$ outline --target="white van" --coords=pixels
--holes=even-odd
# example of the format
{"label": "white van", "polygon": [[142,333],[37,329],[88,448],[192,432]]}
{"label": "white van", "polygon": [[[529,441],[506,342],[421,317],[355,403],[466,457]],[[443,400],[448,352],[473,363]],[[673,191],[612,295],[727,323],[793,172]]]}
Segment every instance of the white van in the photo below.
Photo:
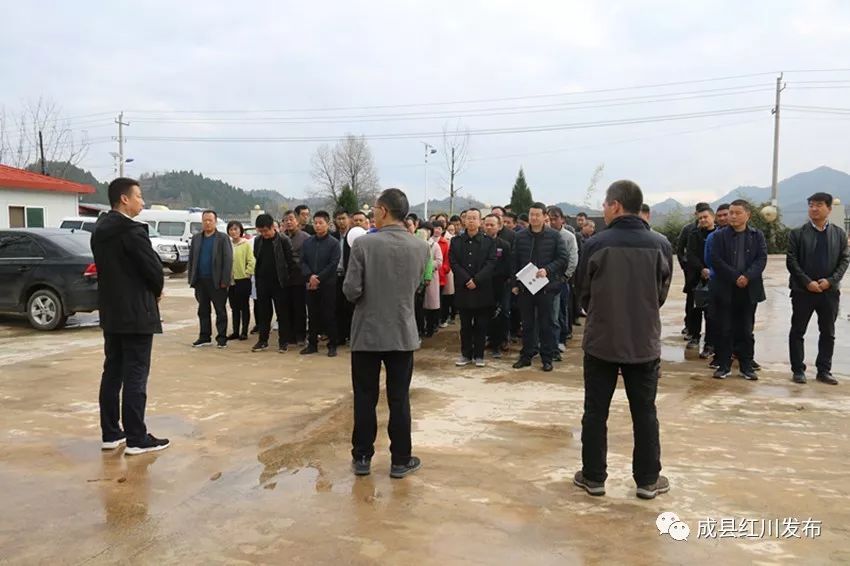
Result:
{"label": "white van", "polygon": [[[147,223],[159,233],[160,237],[177,241],[190,242],[194,234],[202,232],[202,212],[183,210],[155,209],[143,209],[135,219]],[[226,222],[219,218],[217,224],[217,230],[226,233]]]}

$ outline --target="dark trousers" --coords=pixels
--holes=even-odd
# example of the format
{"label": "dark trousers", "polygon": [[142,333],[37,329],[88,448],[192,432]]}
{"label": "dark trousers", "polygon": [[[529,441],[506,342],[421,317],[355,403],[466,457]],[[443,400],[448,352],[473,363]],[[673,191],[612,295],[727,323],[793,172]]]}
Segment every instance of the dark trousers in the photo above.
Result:
{"label": "dark trousers", "polygon": [[496,351],[500,351],[503,344],[507,341],[510,326],[511,310],[511,300],[512,294],[510,285],[504,283],[497,286],[496,293],[497,307],[490,319],[488,329],[488,339],[491,350]]}
{"label": "dark trousers", "polygon": [[439,326],[440,318],[440,309],[424,309],[425,321],[425,336],[432,336],[437,330]]}
{"label": "dark trousers", "polygon": [[448,321],[453,312],[454,295],[447,295],[443,294],[441,289],[440,304],[440,323],[448,322]]}
{"label": "dark trousers", "polygon": [[307,290],[308,324],[308,341],[311,346],[316,347],[318,343],[319,328],[322,328],[328,337],[328,347],[334,346],[338,344],[336,320],[336,281],[331,281],[319,285],[317,290]]}
{"label": "dark trousers", "polygon": [[578,292],[575,292],[574,278],[573,276],[570,281],[569,305],[568,316],[570,327],[570,335],[572,332],[572,326],[577,325],[579,306]]}
{"label": "dark trousers", "polygon": [[195,297],[198,304],[197,312],[200,327],[199,338],[207,340],[211,339],[211,303],[216,315],[216,341],[226,340],[228,322],[226,306],[227,305],[228,289],[216,287],[211,279],[201,278],[196,283],[194,290]]}
{"label": "dark trousers", "polygon": [[519,296],[519,308],[521,312],[523,333],[523,343],[520,357],[524,359],[530,359],[539,351],[543,362],[552,362],[557,349],[557,345],[553,318],[555,293],[542,289],[535,296],[522,289]]}
{"label": "dark trousers", "polygon": [[424,295],[424,290],[420,291],[417,291],[414,298],[414,314],[417,326],[417,329],[420,336],[424,335],[425,331]]}
{"label": "dark trousers", "polygon": [[285,293],[275,277],[268,280],[256,279],[257,297],[255,304],[256,308],[256,316],[259,335],[259,340],[268,343],[270,334],[273,308],[277,316],[278,322],[278,342],[280,346],[287,343],[283,330],[288,322],[288,311],[285,304]]}
{"label": "dark trousers", "polygon": [[555,296],[553,303],[553,322],[556,333],[556,341],[562,343],[566,341],[572,330],[571,326],[568,323],[568,306],[570,294],[570,289],[568,283],[562,282]]}
{"label": "dark trousers", "polygon": [[298,343],[306,340],[306,289],[304,284],[286,286],[284,296],[284,305],[288,314],[287,323],[283,330],[284,338],[287,343]]}
{"label": "dark trousers", "polygon": [[818,374],[831,373],[835,336],[835,322],[838,317],[840,292],[831,290],[824,293],[812,293],[805,291],[795,291],[791,292],[792,308],[791,328],[789,336],[789,343],[790,359],[792,372],[804,372],[806,368],[804,361],[804,337],[812,315],[817,312],[819,336],[816,366]]}
{"label": "dark trousers", "polygon": [[388,432],[390,440],[390,449],[393,464],[407,464],[412,450],[409,390],[413,372],[414,356],[412,351],[369,352],[365,351],[353,351],[351,357],[354,415],[354,427],[352,437],[352,456],[356,459],[364,456],[371,459],[374,454],[374,444],[377,434],[377,421],[376,410],[380,389],[380,372],[382,362],[386,370],[386,387],[389,410]]}
{"label": "dark trousers", "polygon": [[353,304],[347,300],[342,290],[344,280],[344,276],[338,276],[337,280],[336,307],[337,331],[337,337],[339,344],[343,344],[350,338],[350,331],[353,313]]}
{"label": "dark trousers", "polygon": [[731,366],[731,358],[734,346],[739,362],[741,370],[751,370],[754,353],[754,339],[753,332],[756,304],[750,302],[748,290],[735,287],[731,289],[719,290],[730,294],[723,300],[717,300],[715,308],[716,316],[715,325],[717,336],[717,341],[715,345],[716,361],[721,369],[729,370]]}
{"label": "dark trousers", "polygon": [[685,311],[685,327],[689,332],[694,324],[693,320],[695,312],[694,301],[694,295],[691,291],[686,292]]}
{"label": "dark trousers", "polygon": [[105,358],[99,394],[100,418],[103,442],[111,442],[119,439],[124,435],[119,424],[119,416],[125,430],[128,446],[140,446],[147,437],[147,431],[144,420],[146,401],[146,388],[149,371],[153,336],[148,334],[120,334],[104,333],[104,348]]}
{"label": "dark trousers", "polygon": [[237,280],[228,290],[228,296],[232,314],[233,334],[242,334],[247,335],[250,328],[250,310],[249,303],[252,287],[250,278]]}
{"label": "dark trousers", "polygon": [[584,412],[582,420],[582,446],[583,476],[592,481],[604,482],[607,478],[607,421],[611,402],[618,379],[618,373],[622,372],[626,392],[632,417],[634,442],[632,468],[634,480],[638,486],[650,485],[656,482],[661,469],[659,428],[655,402],[660,364],[660,360],[637,364],[623,364],[604,361],[585,353],[584,360],[584,379],[585,389]]}
{"label": "dark trousers", "polygon": [[486,308],[468,309],[463,308],[459,309],[461,324],[460,337],[461,335],[461,355],[469,359],[483,359],[488,325],[493,311],[493,307],[484,307]]}

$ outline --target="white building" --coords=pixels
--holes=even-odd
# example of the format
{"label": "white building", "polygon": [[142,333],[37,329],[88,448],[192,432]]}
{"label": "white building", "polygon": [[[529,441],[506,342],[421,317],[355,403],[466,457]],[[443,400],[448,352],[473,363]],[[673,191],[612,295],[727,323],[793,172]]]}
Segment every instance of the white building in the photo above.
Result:
{"label": "white building", "polygon": [[58,227],[63,217],[79,215],[79,195],[95,193],[94,187],[6,166],[0,164],[0,229],[15,228]]}

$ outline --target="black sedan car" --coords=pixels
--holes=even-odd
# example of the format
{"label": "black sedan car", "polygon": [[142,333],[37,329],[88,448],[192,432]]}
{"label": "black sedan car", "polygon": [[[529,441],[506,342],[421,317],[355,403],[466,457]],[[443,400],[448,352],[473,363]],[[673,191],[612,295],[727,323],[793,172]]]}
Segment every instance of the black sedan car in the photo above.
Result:
{"label": "black sedan car", "polygon": [[39,330],[54,330],[63,327],[67,318],[77,312],[90,312],[98,309],[97,284],[97,272],[90,246],[90,233],[60,229],[12,229],[0,231],[0,312],[25,313],[33,327]]}

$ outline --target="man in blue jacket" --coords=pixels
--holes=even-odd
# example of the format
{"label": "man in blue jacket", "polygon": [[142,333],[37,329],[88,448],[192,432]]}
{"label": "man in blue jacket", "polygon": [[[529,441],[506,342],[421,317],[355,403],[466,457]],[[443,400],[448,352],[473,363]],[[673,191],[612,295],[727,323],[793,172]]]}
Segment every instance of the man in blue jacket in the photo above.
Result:
{"label": "man in blue jacket", "polygon": [[227,344],[226,334],[228,322],[226,307],[228,289],[231,283],[233,264],[233,248],[229,237],[223,232],[217,230],[217,213],[212,210],[205,210],[202,214],[202,231],[193,236],[190,247],[188,267],[188,283],[194,289],[195,297],[198,303],[199,337],[191,346],[202,347],[211,344],[211,303],[216,315],[216,343],[219,348],[225,348]]}
{"label": "man in blue jacket", "polygon": [[748,225],[752,209],[747,201],[739,199],[731,202],[729,212],[729,228],[716,232],[711,245],[712,263],[715,274],[711,287],[712,299],[714,303],[718,337],[716,362],[718,367],[714,374],[715,378],[724,379],[730,375],[733,344],[738,346],[738,358],[742,377],[754,381],[758,379],[752,365],[754,349],[753,327],[756,305],[766,299],[762,276],[767,260],[767,247],[764,234],[759,230]]}
{"label": "man in blue jacket", "polygon": [[335,357],[337,353],[337,329],[335,313],[336,307],[336,290],[337,270],[341,255],[339,241],[329,235],[330,216],[326,211],[320,210],[313,215],[313,227],[316,233],[304,242],[301,252],[301,270],[307,282],[308,336],[308,344],[299,354],[306,355],[318,352],[318,336],[320,325],[328,335],[328,357]]}

